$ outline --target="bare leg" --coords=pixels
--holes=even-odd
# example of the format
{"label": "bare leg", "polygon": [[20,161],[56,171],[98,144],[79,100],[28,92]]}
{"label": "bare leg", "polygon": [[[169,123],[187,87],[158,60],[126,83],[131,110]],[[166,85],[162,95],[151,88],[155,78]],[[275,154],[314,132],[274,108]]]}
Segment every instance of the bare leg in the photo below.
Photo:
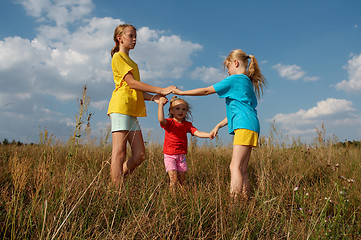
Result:
{"label": "bare leg", "polygon": [[[132,132],[124,131],[112,132],[112,137],[113,145],[111,161],[111,178],[113,183],[115,184],[116,188],[120,188],[123,182],[123,177],[132,172],[138,166],[144,161],[145,155],[145,148],[143,139],[141,131],[130,131]],[[127,142],[129,142],[131,147],[132,155],[128,160],[126,160]]]}
{"label": "bare leg", "polygon": [[178,172],[178,177],[180,185],[184,185],[186,178],[186,172],[180,172],[182,171]]}
{"label": "bare leg", "polygon": [[131,131],[133,132],[129,132],[127,139],[130,144],[132,153],[132,155],[128,160],[123,163],[123,172],[124,176],[128,175],[130,173],[144,161],[145,157],[145,148],[143,139],[141,131]]}
{"label": "bare leg", "polygon": [[111,168],[111,177],[112,181],[118,189],[122,184],[123,176],[123,167],[122,167],[126,157],[127,144],[127,140],[126,140],[128,133],[128,131],[120,131],[118,132],[113,132],[112,135],[112,145]]}
{"label": "bare leg", "polygon": [[178,183],[178,174],[176,170],[170,170],[172,171],[168,171],[168,173],[170,180],[170,187],[172,190],[176,190],[175,189]]}
{"label": "bare leg", "polygon": [[234,145],[233,148],[232,160],[230,166],[231,175],[230,192],[232,196],[236,197],[241,196],[248,199],[250,186],[249,182],[248,173],[248,164],[252,148],[249,146],[238,145]]}

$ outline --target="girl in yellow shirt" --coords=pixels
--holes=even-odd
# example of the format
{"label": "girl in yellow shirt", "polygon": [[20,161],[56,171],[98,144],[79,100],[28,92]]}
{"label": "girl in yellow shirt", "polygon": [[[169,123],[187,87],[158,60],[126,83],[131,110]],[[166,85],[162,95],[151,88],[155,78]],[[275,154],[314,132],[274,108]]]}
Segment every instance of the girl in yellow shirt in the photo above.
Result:
{"label": "girl in yellow shirt", "polygon": [[[112,94],[107,113],[111,117],[112,133],[112,140],[111,175],[112,180],[116,187],[120,187],[124,176],[131,172],[145,160],[145,148],[143,138],[137,117],[146,117],[146,108],[144,100],[159,102],[159,98],[172,92],[177,87],[171,86],[164,88],[157,87],[144,83],[140,82],[140,78],[138,66],[129,56],[129,51],[135,47],[136,43],[136,29],[133,25],[124,24],[116,27],[114,33],[114,38],[115,46],[111,51],[113,76],[115,84],[115,89]],[[132,156],[126,160],[127,141],[131,145]],[[148,94],[150,93],[156,93],[156,95]]]}

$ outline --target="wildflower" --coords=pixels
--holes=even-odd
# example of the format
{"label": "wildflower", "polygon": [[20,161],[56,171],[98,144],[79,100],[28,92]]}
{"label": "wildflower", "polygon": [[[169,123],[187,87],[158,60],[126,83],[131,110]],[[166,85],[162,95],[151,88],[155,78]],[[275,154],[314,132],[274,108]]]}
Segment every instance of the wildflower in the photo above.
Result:
{"label": "wildflower", "polygon": [[308,191],[305,195],[308,196],[309,196],[309,195]]}
{"label": "wildflower", "polygon": [[297,191],[298,191],[299,187],[296,187],[292,190]]}
{"label": "wildflower", "polygon": [[355,181],[352,179],[347,179],[347,182],[352,183]]}

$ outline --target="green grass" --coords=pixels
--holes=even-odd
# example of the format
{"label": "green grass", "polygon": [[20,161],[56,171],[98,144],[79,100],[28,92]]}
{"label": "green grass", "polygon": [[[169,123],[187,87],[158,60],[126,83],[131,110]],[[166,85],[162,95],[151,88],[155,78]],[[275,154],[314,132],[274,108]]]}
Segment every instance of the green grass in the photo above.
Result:
{"label": "green grass", "polygon": [[0,197],[0,235],[2,239],[333,239],[359,239],[361,232],[360,207],[360,162],[361,150],[360,146],[345,146],[322,142],[311,145],[295,143],[287,147],[262,141],[262,146],[253,151],[249,166],[252,190],[252,199],[247,202],[233,202],[228,193],[229,183],[229,166],[232,150],[231,146],[199,146],[192,142],[188,158],[189,169],[186,187],[173,195],[168,188],[168,180],[163,164],[162,146],[155,144],[147,144],[147,160],[126,180],[124,188],[119,192],[112,190],[109,177],[111,145],[57,143],[45,132],[40,145],[0,145]]}

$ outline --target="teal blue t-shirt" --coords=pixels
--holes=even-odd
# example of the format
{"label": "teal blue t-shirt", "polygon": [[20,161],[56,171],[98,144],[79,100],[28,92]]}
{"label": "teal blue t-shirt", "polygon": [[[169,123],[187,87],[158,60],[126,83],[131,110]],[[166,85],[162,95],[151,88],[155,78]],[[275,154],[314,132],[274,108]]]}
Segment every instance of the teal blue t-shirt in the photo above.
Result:
{"label": "teal blue t-shirt", "polygon": [[254,91],[253,85],[249,77],[243,74],[236,74],[230,76],[215,84],[213,86],[220,98],[225,98],[229,133],[234,135],[234,130],[239,129],[246,129],[254,131],[259,134],[260,130],[259,120],[258,120],[256,107],[258,103],[257,98]]}

